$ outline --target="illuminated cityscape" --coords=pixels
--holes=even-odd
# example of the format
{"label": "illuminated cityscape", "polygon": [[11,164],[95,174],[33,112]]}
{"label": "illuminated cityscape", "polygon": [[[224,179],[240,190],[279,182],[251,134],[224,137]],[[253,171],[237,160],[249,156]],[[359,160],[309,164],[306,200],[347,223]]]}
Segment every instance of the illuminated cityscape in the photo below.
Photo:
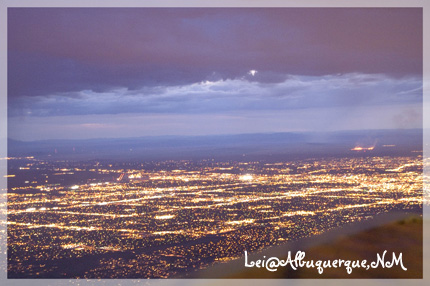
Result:
{"label": "illuminated cityscape", "polygon": [[38,160],[33,157],[9,158],[8,231],[8,277],[150,278],[172,277],[207,267],[213,264],[241,257],[244,251],[252,251],[317,234],[348,223],[370,218],[377,214],[398,210],[414,212],[422,212],[422,155],[395,157],[381,156],[305,159],[285,162],[221,161],[210,160],[119,163],[104,161],[75,162]]}

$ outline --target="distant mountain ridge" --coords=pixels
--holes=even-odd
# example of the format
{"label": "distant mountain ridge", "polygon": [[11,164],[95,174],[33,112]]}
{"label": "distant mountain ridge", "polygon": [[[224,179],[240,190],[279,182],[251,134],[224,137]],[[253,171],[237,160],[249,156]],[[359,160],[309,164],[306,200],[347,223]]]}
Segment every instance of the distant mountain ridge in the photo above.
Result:
{"label": "distant mountain ridge", "polygon": [[384,154],[406,154],[412,151],[422,151],[423,129],[401,129],[399,130],[363,130],[328,132],[301,132],[267,133],[220,135],[194,136],[153,136],[129,138],[116,138],[73,140],[44,140],[28,142],[8,139],[8,156],[12,157],[23,156],[37,156],[42,158],[79,160],[90,159],[139,159],[143,158],[154,160],[179,159],[208,159],[213,158],[220,159],[230,157],[234,159],[245,157],[249,158],[263,156],[322,156],[326,155],[340,156],[344,154],[356,154],[351,149],[358,146],[365,147],[376,147],[372,152]]}

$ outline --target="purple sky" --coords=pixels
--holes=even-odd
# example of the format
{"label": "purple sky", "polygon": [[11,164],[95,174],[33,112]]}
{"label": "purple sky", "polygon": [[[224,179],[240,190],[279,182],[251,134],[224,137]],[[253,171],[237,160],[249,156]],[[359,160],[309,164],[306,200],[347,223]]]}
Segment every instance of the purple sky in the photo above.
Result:
{"label": "purple sky", "polygon": [[188,135],[297,131],[313,131],[379,128],[422,128],[422,10],[411,8],[264,8],[234,9],[210,8],[190,9],[138,8],[134,9],[118,8],[8,8],[8,105],[9,136],[15,139],[28,140],[66,138],[126,137],[169,134]]}

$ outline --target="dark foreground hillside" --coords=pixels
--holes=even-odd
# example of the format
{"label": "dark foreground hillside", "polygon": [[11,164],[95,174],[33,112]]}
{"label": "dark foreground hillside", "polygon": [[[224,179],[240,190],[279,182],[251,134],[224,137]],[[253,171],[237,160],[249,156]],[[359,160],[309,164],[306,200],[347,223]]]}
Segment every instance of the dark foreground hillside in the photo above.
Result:
{"label": "dark foreground hillside", "polygon": [[286,261],[288,249],[292,252],[293,259],[296,252],[300,250],[306,253],[305,260],[322,261],[331,261],[341,259],[355,261],[367,260],[368,264],[377,260],[377,252],[381,255],[387,250],[385,261],[391,261],[393,251],[397,256],[402,252],[402,261],[406,271],[396,264],[391,268],[379,266],[374,269],[354,268],[349,275],[344,267],[325,268],[322,274],[319,274],[317,268],[298,268],[294,270],[290,267],[279,267],[277,271],[271,272],[262,267],[244,268],[244,257],[227,263],[216,265],[211,269],[190,275],[193,277],[242,278],[372,278],[408,278],[423,279],[423,218],[419,215],[411,214],[387,223],[380,224],[381,221],[388,220],[386,215],[366,224],[375,226],[367,227],[362,222],[312,238],[306,239],[298,243],[288,243],[283,246],[265,250],[248,256],[248,262],[275,256]]}
{"label": "dark foreground hillside", "polygon": [[387,250],[386,256],[391,263],[391,258],[393,251],[397,254],[402,253],[403,264],[407,270],[405,271],[396,265],[391,268],[384,268],[380,267],[368,270],[361,268],[357,268],[353,269],[351,274],[347,273],[344,268],[327,268],[320,276],[315,269],[302,268],[296,272],[288,271],[281,272],[283,277],[312,278],[419,278],[423,278],[423,252],[422,248],[423,240],[423,222],[422,217],[412,216],[412,217],[365,231],[357,234],[340,238],[332,242],[319,246],[312,247],[306,251],[306,255],[316,260],[331,260],[339,258],[347,258],[351,260],[360,260],[375,261],[377,252],[382,255],[381,250]]}

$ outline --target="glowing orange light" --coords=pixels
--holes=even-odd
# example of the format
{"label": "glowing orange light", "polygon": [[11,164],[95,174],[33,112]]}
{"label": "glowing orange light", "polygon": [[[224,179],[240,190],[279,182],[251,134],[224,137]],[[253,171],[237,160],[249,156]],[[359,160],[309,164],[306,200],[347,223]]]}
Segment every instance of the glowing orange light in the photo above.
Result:
{"label": "glowing orange light", "polygon": [[355,147],[349,150],[356,151],[365,151],[369,150],[369,151],[374,149],[375,148],[374,146],[368,147],[362,147],[359,146]]}

